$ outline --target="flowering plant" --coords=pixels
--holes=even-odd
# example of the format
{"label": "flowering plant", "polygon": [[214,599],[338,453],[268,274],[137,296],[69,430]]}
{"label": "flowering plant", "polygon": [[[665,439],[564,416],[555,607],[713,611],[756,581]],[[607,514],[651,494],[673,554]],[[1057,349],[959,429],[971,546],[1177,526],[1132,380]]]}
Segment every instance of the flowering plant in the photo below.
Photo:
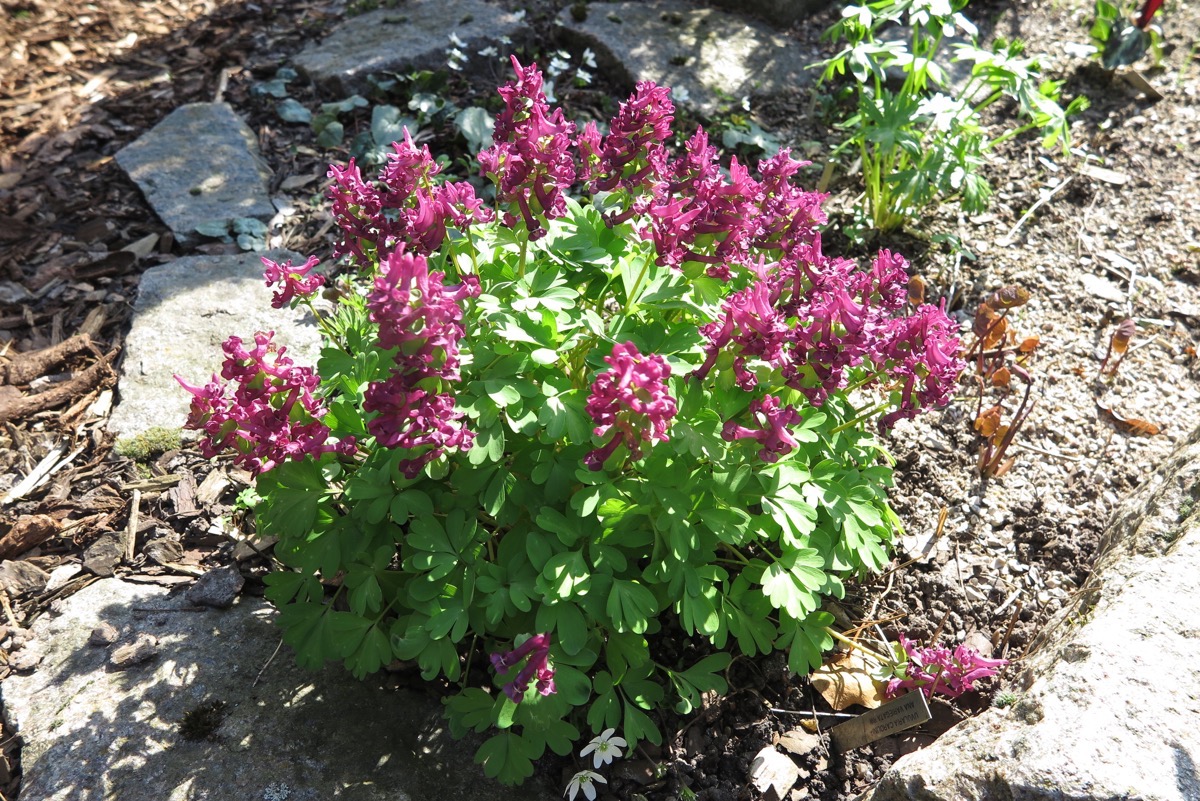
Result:
{"label": "flowering plant", "polygon": [[[519,783],[547,748],[566,755],[584,726],[603,734],[596,761],[615,747],[662,740],[655,710],[669,702],[682,714],[699,706],[704,691],[724,692],[731,655],[785,651],[792,670],[807,674],[833,642],[821,597],[842,595],[845,578],[883,567],[899,524],[885,497],[892,474],[873,432],[946,402],[961,370],[955,326],[938,307],[906,308],[906,262],[885,250],[866,268],[821,251],[822,195],[801,190],[791,181],[802,165],[783,152],[758,164],[758,178],[735,159],[724,168],[700,129],[677,156],[666,149],[673,109],[667,89],[642,83],[602,135],[593,123],[580,129],[546,102],[539,71],[514,62],[518,79],[500,89],[505,106],[479,162],[496,188],[495,208],[484,206],[471,183],[445,180],[427,148],[400,141],[376,181],[365,180],[354,163],[330,169],[333,215],[343,235],[336,251],[352,268],[330,313],[317,306],[312,265],[266,263],[279,302],[312,306],[329,341],[314,371],[293,364],[265,333],[252,352],[230,339],[224,378],[196,388],[189,425],[204,432],[206,454],[224,450],[257,475],[259,529],[278,538],[275,555],[285,568],[267,576],[267,597],[283,609],[278,619],[301,664],[315,667],[334,657],[360,677],[396,659],[416,661],[424,676],[461,683],[447,705],[453,732],[497,730],[476,755],[489,775]],[[689,637],[677,660],[652,659],[654,639],[677,629]],[[490,672],[500,692],[478,684]]]}
{"label": "flowering plant", "polygon": [[995,676],[1001,668],[1008,664],[1008,660],[987,658],[969,646],[961,644],[953,649],[943,646],[920,646],[902,635],[894,649],[897,660],[886,688],[887,695],[892,698],[904,691],[918,689],[929,698],[936,692],[954,698],[974,689],[974,682]]}
{"label": "flowering plant", "polygon": [[[1003,141],[1037,128],[1047,149],[1059,143],[1065,156],[1070,148],[1069,116],[1088,107],[1086,97],[1076,97],[1065,109],[1058,105],[1062,81],[1043,80],[1036,60],[1023,57],[1023,44],[996,39],[990,51],[979,46],[976,27],[961,12],[969,0],[877,0],[845,6],[841,19],[826,32],[827,39],[844,44],[839,52],[821,63],[824,81],[850,71],[856,108],[842,126],[850,135],[837,151],[847,150],[861,159],[866,217],[873,227],[883,232],[900,228],[938,198],[956,199],[969,214],[986,210],[993,190],[980,170],[990,152]],[[1024,121],[993,139],[983,128],[982,110],[1006,97],[1014,101]],[[951,61],[969,65],[969,75],[955,82],[943,67],[943,50],[957,36]]]}

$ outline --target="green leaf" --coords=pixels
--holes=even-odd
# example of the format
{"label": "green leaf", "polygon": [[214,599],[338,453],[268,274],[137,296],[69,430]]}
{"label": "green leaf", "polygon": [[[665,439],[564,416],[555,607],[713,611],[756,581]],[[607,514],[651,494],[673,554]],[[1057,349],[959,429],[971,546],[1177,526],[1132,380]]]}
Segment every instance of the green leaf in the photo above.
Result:
{"label": "green leaf", "polygon": [[511,731],[504,731],[493,736],[480,747],[475,756],[475,762],[482,765],[485,775],[498,780],[502,783],[510,786],[519,784],[533,774],[533,762],[526,753],[527,745],[520,736]]}
{"label": "green leaf", "polygon": [[230,219],[216,219],[203,222],[194,227],[194,231],[202,235],[207,237],[220,239],[228,236],[230,232]]}
{"label": "green leaf", "polygon": [[640,634],[644,633],[649,626],[650,620],[658,615],[658,604],[652,592],[640,583],[621,579],[614,579],[606,607],[607,614],[618,632]]}
{"label": "green leaf", "polygon": [[322,128],[316,139],[316,144],[325,148],[335,148],[342,144],[344,137],[344,128],[343,123],[336,121],[331,121]]}
{"label": "green leaf", "polygon": [[552,556],[546,563],[541,573],[541,578],[538,583],[539,589],[544,588],[547,593],[564,600],[574,597],[586,595],[591,581],[591,575],[582,553],[574,550]]}
{"label": "green leaf", "polygon": [[463,737],[468,730],[483,732],[493,725],[496,717],[493,710],[497,699],[482,689],[473,687],[464,689],[457,694],[444,700],[447,707],[452,733],[456,737]]}
{"label": "green leaf", "polygon": [[286,122],[307,124],[312,122],[313,118],[312,112],[295,99],[288,98],[279,102],[276,106],[276,112],[281,119]]}
{"label": "green leaf", "polygon": [[466,140],[470,151],[474,155],[487,148],[491,147],[493,143],[492,134],[495,124],[494,118],[481,106],[472,106],[460,112],[455,119],[455,125]]}

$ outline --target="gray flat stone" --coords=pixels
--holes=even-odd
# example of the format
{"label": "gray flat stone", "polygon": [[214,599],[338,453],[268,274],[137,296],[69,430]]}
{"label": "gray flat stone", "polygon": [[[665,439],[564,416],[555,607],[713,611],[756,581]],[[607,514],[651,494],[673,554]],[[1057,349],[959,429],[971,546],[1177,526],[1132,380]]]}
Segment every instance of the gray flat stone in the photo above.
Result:
{"label": "gray flat stone", "polygon": [[590,3],[585,21],[575,21],[569,7],[558,17],[563,26],[596,50],[604,68],[615,69],[629,83],[648,81],[686,91],[686,104],[705,113],[713,113],[722,103],[722,96],[740,98],[750,93],[777,94],[813,82],[817,72],[804,69],[817,58],[801,51],[797,43],[762,23],[717,10],[698,7],[682,0],[651,2]]}
{"label": "gray flat stone", "polygon": [[[298,668],[286,646],[271,660],[279,638],[270,606],[262,600],[243,597],[230,611],[146,613],[133,608],[182,606],[184,600],[159,587],[106,579],[87,587],[35,621],[34,632],[46,649],[42,663],[32,675],[11,675],[0,687],[6,717],[23,739],[24,798],[40,801],[243,801],[427,801],[431,799],[482,801],[509,798],[549,801],[559,793],[536,776],[519,789],[504,788],[486,779],[471,759],[479,741],[454,741],[448,733],[439,700],[423,693],[385,690],[379,677],[359,682],[337,664],[313,673]],[[114,649],[87,645],[89,633],[104,621],[116,626],[129,640],[152,637],[158,642],[153,657],[118,670],[105,669]],[[187,713],[214,702],[224,703],[224,717],[206,739],[188,740],[180,736],[179,723]]]}
{"label": "gray flat stone", "polygon": [[862,801],[959,801],[966,799],[1109,801],[1194,801],[1200,797],[1200,622],[1200,517],[1194,501],[1200,491],[1200,434],[1198,430],[1118,509],[1103,538],[1095,571],[1067,609],[1041,633],[1015,676],[1007,681],[1015,702],[960,723],[927,748],[899,759]]}
{"label": "gray flat stone", "polygon": [[519,38],[527,29],[517,16],[501,7],[477,0],[409,0],[392,9],[381,9],[351,18],[338,26],[325,40],[304,50],[293,59],[293,65],[326,92],[343,94],[364,89],[369,74],[408,68],[445,68],[446,50],[451,46],[449,37],[452,32],[469,46],[463,51],[470,55],[480,47],[504,37]]}
{"label": "gray flat stone", "polygon": [[205,222],[250,217],[266,221],[274,216],[275,210],[267,193],[268,170],[258,156],[256,136],[226,103],[197,103],[180,106],[150,131],[117,153],[116,161],[140,188],[151,206],[181,244],[186,246],[199,241],[194,227]]}
{"label": "gray flat stone", "polygon": [[122,437],[134,436],[155,427],[179,428],[184,424],[192,398],[172,377],[177,373],[194,385],[202,384],[219,371],[224,356],[220,345],[232,334],[252,343],[255,331],[276,331],[275,342],[288,348],[287,355],[299,366],[315,366],[321,340],[315,324],[305,312],[270,308],[272,292],[264,282],[260,257],[265,254],[279,262],[289,258],[298,264],[305,260],[297,254],[285,251],[274,251],[264,254],[184,257],[146,271],[142,276],[118,386],[119,400],[108,427]]}
{"label": "gray flat stone", "polygon": [[726,8],[734,12],[759,16],[779,26],[790,26],[801,19],[829,6],[831,0],[715,0],[716,5]]}

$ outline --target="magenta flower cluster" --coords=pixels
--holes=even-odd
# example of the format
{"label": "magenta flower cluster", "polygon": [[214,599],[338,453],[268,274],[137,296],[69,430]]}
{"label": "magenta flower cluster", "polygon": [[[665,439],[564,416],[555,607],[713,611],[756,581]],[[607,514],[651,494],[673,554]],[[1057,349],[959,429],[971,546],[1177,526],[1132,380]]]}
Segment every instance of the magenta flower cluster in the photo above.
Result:
{"label": "magenta flower cluster", "polygon": [[789,426],[799,423],[802,418],[792,405],[781,406],[780,399],[770,394],[760,400],[756,399],[750,403],[751,417],[761,421],[761,426],[754,428],[745,427],[732,420],[726,421],[722,431],[723,438],[727,441],[750,439],[757,441],[761,445],[758,455],[764,461],[773,463],[796,448],[798,443],[790,432]]}
{"label": "magenta flower cluster", "polygon": [[995,676],[1001,668],[1008,664],[1007,660],[986,658],[972,648],[961,644],[953,649],[942,646],[919,646],[901,634],[899,641],[907,655],[906,677],[890,679],[886,688],[888,697],[894,697],[902,691],[918,689],[928,697],[936,692],[951,697],[957,697],[966,692],[973,690],[975,682]]}
{"label": "magenta flower cluster", "polygon": [[319,422],[326,410],[313,393],[320,380],[311,368],[297,366],[285,354],[286,349],[272,343],[273,332],[256,334],[254,347],[248,349],[239,337],[231,337],[222,345],[226,356],[221,373],[224,383],[215,374],[209,383],[201,387],[192,386],[179,376],[174,377],[193,397],[185,428],[204,432],[198,446],[207,459],[227,450],[233,451],[235,463],[256,475],[268,471],[281,462],[331,452],[349,456],[357,450],[354,437],[330,442],[330,429]]}
{"label": "magenta flower cluster", "polygon": [[327,175],[333,182],[328,191],[334,219],[343,234],[335,249],[335,256],[349,256],[360,269],[371,270],[376,262],[401,245],[416,253],[429,254],[439,249],[445,241],[448,227],[464,229],[471,224],[492,220],[492,213],[475,194],[473,186],[467,182],[437,182],[433,179],[442,169],[433,159],[427,146],[417,147],[406,129],[405,141],[395,143],[387,164],[378,176],[378,185],[364,180],[353,159],[343,168],[332,165]]}
{"label": "magenta flower cluster", "polygon": [[882,429],[949,401],[964,363],[958,357],[957,327],[940,308],[924,305],[908,316],[900,313],[906,300],[907,261],[888,251],[880,251],[869,271],[862,271],[851,261],[823,256],[818,234],[811,241],[774,264],[756,269],[753,284],[728,296],[720,317],[700,330],[707,339],[706,359],[692,376],[705,379],[724,353],[729,353],[735,382],[749,392],[759,384],[759,375],[749,367],[755,362],[762,363],[781,383],[804,394],[812,405],[821,406],[831,393],[847,388],[850,369],[863,367],[869,378],[859,386],[877,384],[897,392],[896,408],[879,418]]}
{"label": "magenta flower cluster", "polygon": [[599,374],[593,383],[585,409],[596,424],[594,434],[598,437],[610,436],[604,444],[588,453],[583,460],[586,467],[594,471],[601,470],[606,460],[623,444],[634,459],[642,457],[642,443],[667,440],[670,421],[677,413],[676,401],[668,394],[665,382],[671,371],[663,358],[657,354],[642,355],[631,341],[613,346],[612,354],[604,359],[611,368]]}
{"label": "magenta flower cluster", "polygon": [[288,307],[295,298],[309,298],[325,284],[325,276],[311,272],[320,263],[316,257],[310,257],[302,266],[293,266],[290,259],[281,264],[263,256],[261,260],[264,267],[264,277],[268,287],[281,286],[273,295],[272,307],[278,309]]}
{"label": "magenta flower cluster", "polygon": [[536,66],[523,67],[514,55],[512,62],[518,78],[498,90],[506,106],[497,117],[493,134],[494,145],[479,153],[478,160],[484,173],[496,182],[498,203],[509,208],[504,215],[505,226],[515,226],[519,216],[528,232],[530,240],[537,240],[547,233],[541,221],[563,217],[566,213],[565,193],[576,181],[575,158],[571,151],[576,125],[565,118],[561,108],[551,111],[544,92],[542,74]]}
{"label": "magenta flower cluster", "polygon": [[[908,265],[902,257],[883,250],[867,272],[853,262],[823,255],[818,228],[828,220],[821,207],[826,195],[799,189],[792,179],[806,163],[792,159],[786,149],[758,164],[758,179],[734,157],[726,172],[702,128],[688,141],[683,154],[672,160],[666,146],[674,111],[667,88],[640,82],[633,96],[621,105],[605,136],[591,123],[571,142],[575,127],[547,105],[539,71],[513,62],[519,79],[500,90],[506,105],[496,124],[496,145],[479,159],[499,186],[498,198],[517,211],[505,214],[505,225],[522,218],[533,240],[545,234],[543,220],[563,216],[562,195],[579,179],[593,192],[612,192],[617,207],[607,217],[610,224],[641,218],[640,235],[654,243],[656,264],[747,285],[728,296],[719,318],[701,328],[708,341],[704,362],[691,376],[703,381],[718,364],[728,363],[737,385],[752,393],[759,385],[755,362],[773,371],[772,382],[796,389],[816,407],[849,384],[849,370],[863,368],[872,384],[894,392],[895,408],[879,419],[881,429],[948,401],[962,370],[955,325],[940,308],[924,306],[904,316]],[[754,436],[777,458],[788,450],[787,426],[799,418],[791,406],[772,410],[766,434]],[[588,457],[589,467],[606,457],[618,443],[616,438]],[[728,435],[747,439],[749,429],[735,424]],[[765,414],[761,400],[750,414]]]}
{"label": "magenta flower cluster", "polygon": [[540,695],[547,696],[556,692],[553,668],[549,666],[550,633],[540,633],[526,640],[511,651],[491,653],[490,660],[498,675],[503,675],[526,659],[525,665],[514,678],[503,686],[503,690],[514,703],[521,702],[531,683],[536,682],[536,689]]}
{"label": "magenta flower cluster", "polygon": [[459,422],[464,415],[455,409],[452,387],[459,378],[459,343],[463,335],[461,302],[480,293],[479,279],[468,274],[458,286],[446,286],[443,272],[430,273],[424,256],[408,252],[402,245],[383,258],[374,286],[366,301],[370,320],[378,325],[380,346],[397,350],[389,379],[367,385],[363,409],[377,414],[366,426],[382,447],[409,449],[412,453],[401,462],[401,468],[407,477],[414,478],[425,465],[449,449],[469,450],[475,435]]}

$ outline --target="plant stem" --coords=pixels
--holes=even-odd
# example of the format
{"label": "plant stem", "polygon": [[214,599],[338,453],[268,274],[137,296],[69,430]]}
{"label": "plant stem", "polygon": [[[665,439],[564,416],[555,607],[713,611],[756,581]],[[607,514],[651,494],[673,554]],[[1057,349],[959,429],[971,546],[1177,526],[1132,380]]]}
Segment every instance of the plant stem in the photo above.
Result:
{"label": "plant stem", "polygon": [[858,414],[852,419],[832,429],[829,434],[835,434],[847,429],[858,424],[871,417],[891,404],[891,400],[884,400],[872,407]]}
{"label": "plant stem", "polygon": [[895,665],[895,660],[885,656],[840,633],[831,627],[825,626],[823,630],[837,640],[849,646],[853,649],[859,650],[876,660],[882,665],[887,666]]}

